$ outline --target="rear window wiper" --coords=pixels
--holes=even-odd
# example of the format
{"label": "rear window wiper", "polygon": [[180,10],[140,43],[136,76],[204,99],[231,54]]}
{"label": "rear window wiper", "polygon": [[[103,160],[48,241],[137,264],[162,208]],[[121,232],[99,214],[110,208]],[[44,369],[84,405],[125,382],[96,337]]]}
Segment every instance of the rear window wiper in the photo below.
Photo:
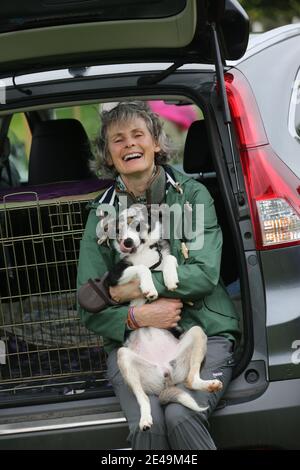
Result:
{"label": "rear window wiper", "polygon": [[184,60],[178,60],[168,68],[158,73],[147,75],[140,76],[137,82],[138,87],[139,86],[144,86],[153,85],[158,83],[170,75],[180,67],[187,61]]}

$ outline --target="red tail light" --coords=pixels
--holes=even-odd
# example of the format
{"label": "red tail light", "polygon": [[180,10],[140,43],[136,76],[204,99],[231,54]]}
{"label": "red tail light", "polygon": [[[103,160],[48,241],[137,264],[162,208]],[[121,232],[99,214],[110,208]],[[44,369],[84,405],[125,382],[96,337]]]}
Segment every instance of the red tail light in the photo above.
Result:
{"label": "red tail light", "polygon": [[255,231],[256,247],[263,250],[285,246],[300,244],[300,181],[292,171],[280,160],[271,147],[268,142],[258,107],[250,87],[241,72],[225,73],[226,88],[233,122],[236,130],[245,182],[251,210],[251,215]]}

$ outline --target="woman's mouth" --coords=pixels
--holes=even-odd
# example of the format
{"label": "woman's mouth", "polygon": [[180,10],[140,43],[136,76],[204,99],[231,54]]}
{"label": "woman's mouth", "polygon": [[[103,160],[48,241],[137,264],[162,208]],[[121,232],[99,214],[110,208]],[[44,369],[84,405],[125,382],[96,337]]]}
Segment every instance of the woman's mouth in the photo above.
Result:
{"label": "woman's mouth", "polygon": [[137,159],[140,159],[143,155],[143,154],[139,152],[136,152],[128,154],[123,157],[123,161],[127,162],[130,161]]}

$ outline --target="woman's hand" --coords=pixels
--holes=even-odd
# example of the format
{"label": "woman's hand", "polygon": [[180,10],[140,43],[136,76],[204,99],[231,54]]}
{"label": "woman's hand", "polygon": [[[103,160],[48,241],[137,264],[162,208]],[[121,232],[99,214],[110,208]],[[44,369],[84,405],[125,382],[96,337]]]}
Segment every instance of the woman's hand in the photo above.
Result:
{"label": "woman's hand", "polygon": [[109,287],[109,292],[112,299],[116,302],[123,303],[130,302],[130,301],[143,296],[142,292],[139,287],[140,283],[138,279],[135,279],[125,284],[112,287]]}
{"label": "woman's hand", "polygon": [[159,299],[148,304],[145,304],[139,307],[135,307],[134,311],[134,315],[137,322],[140,327],[146,327],[148,326],[165,329],[168,329],[176,327],[181,317],[180,317],[183,304],[181,300],[177,299],[159,298]]}

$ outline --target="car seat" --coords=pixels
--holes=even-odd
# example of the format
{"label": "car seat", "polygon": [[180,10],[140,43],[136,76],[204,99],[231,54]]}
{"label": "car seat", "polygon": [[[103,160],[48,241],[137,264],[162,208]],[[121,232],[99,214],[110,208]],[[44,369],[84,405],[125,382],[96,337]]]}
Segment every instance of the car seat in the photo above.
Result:
{"label": "car seat", "polygon": [[221,278],[226,286],[237,280],[238,276],[237,262],[237,258],[230,228],[228,223],[227,216],[222,194],[219,187],[215,170],[212,159],[206,124],[204,120],[199,120],[192,123],[187,134],[184,151],[183,168],[186,173],[199,175],[198,180],[206,186],[211,195],[214,200],[217,217],[223,233],[223,244],[221,264]]}
{"label": "car seat", "polygon": [[82,180],[92,176],[89,166],[89,161],[92,156],[89,140],[85,130],[80,122],[75,119],[61,119],[44,121],[36,124],[33,131],[29,162],[29,170],[28,181],[29,185],[36,185],[64,181]]}
{"label": "car seat", "polygon": [[10,159],[11,150],[10,139],[6,136],[3,141],[1,150],[0,163],[0,190],[8,188],[16,187],[20,185],[20,177],[15,165]]}

